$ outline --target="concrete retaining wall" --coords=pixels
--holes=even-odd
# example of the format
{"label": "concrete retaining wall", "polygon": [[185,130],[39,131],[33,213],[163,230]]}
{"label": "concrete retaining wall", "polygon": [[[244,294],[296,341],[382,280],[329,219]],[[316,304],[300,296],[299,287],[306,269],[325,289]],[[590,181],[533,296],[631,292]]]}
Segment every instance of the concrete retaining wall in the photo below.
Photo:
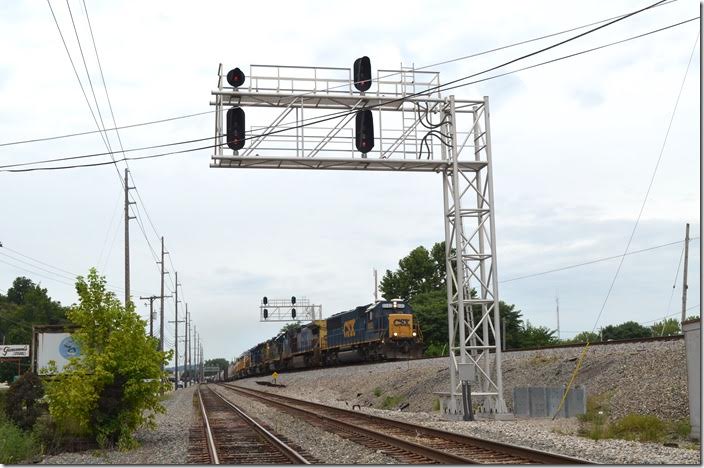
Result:
{"label": "concrete retaining wall", "polygon": [[[553,417],[559,406],[565,389],[564,387],[516,387],[513,391],[514,414],[518,417]],[[568,393],[564,403],[557,415],[559,417],[572,417],[586,412],[586,393],[583,386],[578,386],[572,388]]]}

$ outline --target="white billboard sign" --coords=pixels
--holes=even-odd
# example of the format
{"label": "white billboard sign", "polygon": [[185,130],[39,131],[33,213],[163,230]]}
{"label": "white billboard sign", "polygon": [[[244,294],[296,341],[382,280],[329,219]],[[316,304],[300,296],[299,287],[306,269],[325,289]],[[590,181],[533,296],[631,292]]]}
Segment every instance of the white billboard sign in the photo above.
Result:
{"label": "white billboard sign", "polygon": [[80,349],[78,345],[72,338],[70,333],[40,332],[37,335],[37,344],[36,367],[39,374],[48,374],[46,369],[49,365],[49,361],[54,361],[58,370],[62,371],[67,364],[70,357],[76,357],[80,355]]}
{"label": "white billboard sign", "polygon": [[0,358],[4,358],[9,357],[9,358],[22,357],[29,357],[29,345],[0,345]]}

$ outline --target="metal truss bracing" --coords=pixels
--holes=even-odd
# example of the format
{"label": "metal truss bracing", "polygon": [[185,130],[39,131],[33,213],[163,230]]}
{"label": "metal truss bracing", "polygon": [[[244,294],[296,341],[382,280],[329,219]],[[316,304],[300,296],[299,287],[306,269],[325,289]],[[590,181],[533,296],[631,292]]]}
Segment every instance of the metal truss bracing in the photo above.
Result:
{"label": "metal truss bracing", "polygon": [[[237,88],[223,86],[223,68],[220,64],[217,89],[211,92],[215,109],[215,148],[210,167],[234,169],[309,169],[372,171],[429,172],[441,174],[443,188],[448,310],[450,388],[443,406],[452,414],[462,414],[462,382],[469,383],[472,402],[480,414],[500,415],[507,412],[503,396],[499,309],[488,98],[468,100],[442,96],[437,87],[441,85],[438,73],[402,67],[398,70],[378,70],[372,89],[363,94],[354,89],[351,69],[346,68],[251,65],[245,86]],[[246,109],[248,128],[244,149],[233,152],[226,147],[223,126],[224,112],[233,105]],[[364,155],[355,150],[354,114],[364,108],[372,109],[374,118],[374,148]],[[291,303],[281,309],[289,321]]]}
{"label": "metal truss bracing", "polygon": [[260,311],[260,322],[277,322],[310,321],[322,319],[322,305],[311,304],[308,298],[302,297],[297,300],[295,304],[288,299],[268,299],[266,304],[262,303],[259,307]]}

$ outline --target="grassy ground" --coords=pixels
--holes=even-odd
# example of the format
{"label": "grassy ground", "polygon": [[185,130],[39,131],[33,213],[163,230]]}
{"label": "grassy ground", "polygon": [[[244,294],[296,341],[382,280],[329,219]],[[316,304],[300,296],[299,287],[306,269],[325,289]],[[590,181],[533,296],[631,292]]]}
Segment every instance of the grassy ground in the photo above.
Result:
{"label": "grassy ground", "polygon": [[609,438],[638,441],[642,442],[671,443],[683,446],[688,446],[693,444],[688,438],[691,428],[688,420],[664,421],[653,415],[632,413],[615,420],[609,418],[608,410],[609,394],[602,394],[589,397],[587,403],[587,412],[579,417],[580,423],[580,435],[596,440]]}
{"label": "grassy ground", "polygon": [[40,451],[40,446],[33,434],[23,431],[7,419],[4,411],[6,390],[0,390],[0,463],[5,464],[15,464],[29,460]]}

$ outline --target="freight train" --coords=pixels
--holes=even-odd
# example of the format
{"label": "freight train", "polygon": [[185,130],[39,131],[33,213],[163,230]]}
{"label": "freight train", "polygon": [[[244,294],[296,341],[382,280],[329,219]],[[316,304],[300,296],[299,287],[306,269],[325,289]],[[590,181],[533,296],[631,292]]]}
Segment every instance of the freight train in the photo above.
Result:
{"label": "freight train", "polygon": [[328,366],[349,362],[367,362],[394,359],[404,359],[420,357],[422,353],[422,334],[410,306],[399,299],[383,300],[333,315],[328,318],[298,325],[246,351],[217,376],[214,380],[224,381],[288,370]]}

